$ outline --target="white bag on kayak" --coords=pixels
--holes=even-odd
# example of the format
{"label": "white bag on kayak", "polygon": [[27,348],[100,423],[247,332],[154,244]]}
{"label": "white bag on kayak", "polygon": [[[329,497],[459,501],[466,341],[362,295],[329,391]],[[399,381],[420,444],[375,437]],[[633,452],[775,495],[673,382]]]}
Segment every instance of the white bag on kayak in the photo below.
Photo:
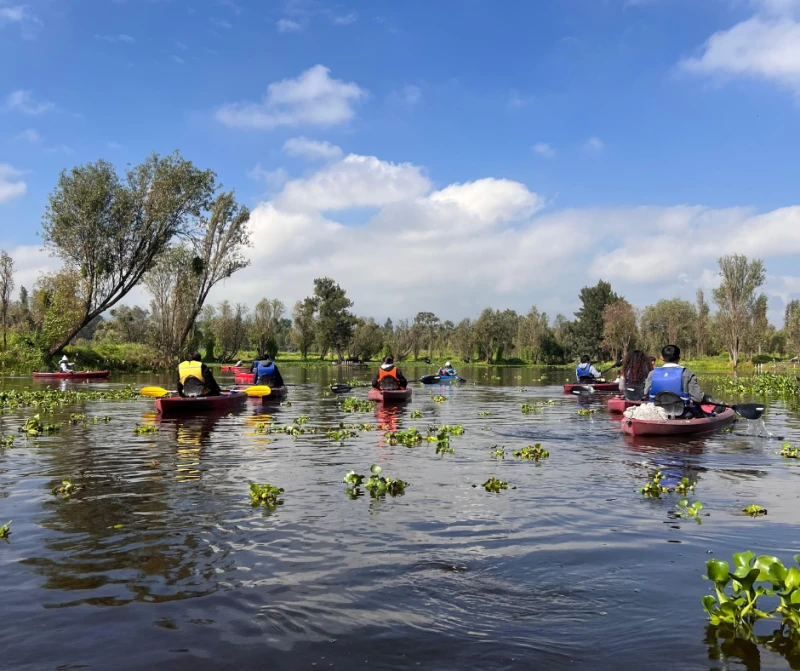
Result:
{"label": "white bag on kayak", "polygon": [[643,404],[626,409],[623,414],[625,418],[654,421],[666,421],[670,418],[663,408],[656,406],[652,403],[643,403]]}

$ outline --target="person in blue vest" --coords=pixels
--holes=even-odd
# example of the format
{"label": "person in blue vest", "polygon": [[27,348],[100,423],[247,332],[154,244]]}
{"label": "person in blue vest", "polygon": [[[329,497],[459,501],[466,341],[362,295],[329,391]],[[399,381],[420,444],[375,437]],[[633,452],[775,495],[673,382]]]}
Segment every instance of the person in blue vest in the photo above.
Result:
{"label": "person in blue vest", "polygon": [[671,392],[677,395],[683,400],[687,410],[683,415],[706,416],[700,406],[705,398],[695,373],[680,364],[680,348],[675,345],[667,345],[661,350],[662,366],[651,371],[646,380],[644,391],[645,398],[651,402],[655,400],[656,395],[662,392]]}
{"label": "person in blue vest", "polygon": [[253,373],[253,384],[265,385],[276,389],[284,386],[284,382],[280,372],[277,366],[268,356],[267,356],[253,362],[251,370]]}
{"label": "person in blue vest", "polygon": [[601,378],[601,374],[591,363],[590,357],[587,355],[582,355],[580,364],[576,367],[576,375],[578,382],[589,383],[596,382]]}
{"label": "person in blue vest", "polygon": [[452,365],[448,360],[443,367],[439,369],[438,375],[443,376],[457,376],[457,372]]}

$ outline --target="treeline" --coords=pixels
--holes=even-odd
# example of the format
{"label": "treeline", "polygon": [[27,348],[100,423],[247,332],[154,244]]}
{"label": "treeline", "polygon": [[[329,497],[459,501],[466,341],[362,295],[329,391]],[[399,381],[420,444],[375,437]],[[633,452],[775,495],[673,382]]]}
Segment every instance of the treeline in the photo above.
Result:
{"label": "treeline", "polygon": [[[167,157],[152,156],[120,177],[104,160],[61,173],[43,218],[42,235],[46,247],[64,262],[60,272],[40,275],[31,292],[20,286],[17,300],[10,299],[15,286],[13,258],[0,251],[0,312],[5,366],[33,352],[48,361],[71,343],[99,345],[135,345],[147,351],[153,364],[167,366],[190,350],[201,349],[208,360],[231,361],[242,351],[275,357],[279,351],[299,352],[300,356],[368,361],[389,353],[399,360],[422,356],[487,362],[563,364],[587,353],[596,360],[616,357],[637,346],[655,354],[666,343],[678,344],[688,357],[727,353],[735,367],[742,357],[756,360],[759,355],[797,353],[800,349],[800,300],[787,305],[783,329],[776,329],[767,319],[768,300],[760,290],[766,280],[763,263],[737,254],[720,258],[720,283],[708,300],[699,289],[694,303],[682,299],[662,300],[639,311],[603,281],[580,291],[581,306],[572,320],[558,313],[553,319],[533,306],[526,314],[486,307],[476,319],[443,320],[432,312],[420,312],[413,318],[382,323],[355,315],[345,290],[330,278],[316,278],[311,294],[288,310],[280,300],[264,298],[252,307],[226,301],[214,306],[205,305],[211,288],[249,264],[242,253],[249,244],[249,211],[236,203],[233,193],[219,191],[213,171],[201,171],[176,153]],[[119,303],[136,285],[144,288],[151,298],[146,308]]]}

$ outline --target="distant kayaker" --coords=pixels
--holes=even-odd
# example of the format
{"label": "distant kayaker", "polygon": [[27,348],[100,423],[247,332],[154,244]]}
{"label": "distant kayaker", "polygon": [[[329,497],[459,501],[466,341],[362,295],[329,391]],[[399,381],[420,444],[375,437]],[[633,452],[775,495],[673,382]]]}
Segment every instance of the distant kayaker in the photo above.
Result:
{"label": "distant kayaker", "polygon": [[263,359],[254,361],[251,368],[251,372],[253,372],[253,383],[259,385],[266,385],[272,388],[279,388],[284,386],[284,382],[276,364],[268,357],[264,357]]}
{"label": "distant kayaker", "polygon": [[400,370],[394,366],[393,356],[385,356],[379,370],[375,376],[372,383],[372,388],[385,390],[398,389],[405,389],[407,386],[407,381]]}
{"label": "distant kayaker", "polygon": [[59,372],[63,373],[67,373],[71,372],[73,368],[73,364],[69,362],[67,355],[63,355],[59,363]]}
{"label": "distant kayaker", "polygon": [[626,400],[640,401],[645,398],[644,391],[645,383],[652,369],[650,363],[652,357],[649,357],[639,350],[633,350],[627,354],[622,364],[619,382],[619,388]]}
{"label": "distant kayaker", "polygon": [[180,363],[178,369],[177,391],[180,396],[185,397],[212,396],[221,395],[221,390],[211,371],[203,362],[199,353],[195,353],[186,360]]}
{"label": "distant kayaker", "polygon": [[576,367],[576,375],[578,382],[590,383],[598,381],[601,377],[601,373],[591,364],[591,358],[587,355],[582,355],[580,364]]}
{"label": "distant kayaker", "polygon": [[457,371],[452,367],[451,362],[447,361],[443,367],[439,369],[438,375],[443,376],[457,376]]}
{"label": "distant kayaker", "polygon": [[662,366],[650,372],[645,383],[644,392],[645,398],[653,402],[657,394],[664,392],[671,392],[677,395],[683,400],[688,412],[696,416],[705,416],[699,405],[705,400],[705,395],[700,387],[696,374],[687,368],[680,365],[680,348],[675,345],[668,345],[661,349]]}
{"label": "distant kayaker", "polygon": [[238,367],[242,366],[243,362],[242,360],[238,360],[233,366],[238,368]]}

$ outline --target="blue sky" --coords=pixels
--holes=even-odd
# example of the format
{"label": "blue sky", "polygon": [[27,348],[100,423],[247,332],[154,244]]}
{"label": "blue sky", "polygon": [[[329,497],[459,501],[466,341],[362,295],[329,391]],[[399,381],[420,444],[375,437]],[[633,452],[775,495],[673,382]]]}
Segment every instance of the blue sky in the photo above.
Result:
{"label": "blue sky", "polygon": [[[0,58],[7,66],[0,70],[0,244],[16,255],[23,284],[54,264],[36,248],[41,213],[60,169],[104,157],[117,163],[138,162],[149,152],[178,150],[202,167],[209,167],[253,209],[253,267],[229,280],[223,292],[253,303],[264,295],[292,302],[308,293],[312,277],[329,274],[346,286],[363,314],[404,316],[431,308],[448,318],[476,314],[486,305],[523,310],[535,302],[552,314],[573,312],[579,287],[603,277],[639,305],[713,286],[716,256],[733,251],[766,258],[773,318],[777,319],[786,299],[800,294],[800,278],[795,277],[800,238],[795,175],[799,145],[800,33],[799,0],[548,0],[497,3],[483,0],[376,2],[158,0],[0,0]],[[376,282],[372,258],[385,250],[397,257],[403,276],[391,284]]]}

